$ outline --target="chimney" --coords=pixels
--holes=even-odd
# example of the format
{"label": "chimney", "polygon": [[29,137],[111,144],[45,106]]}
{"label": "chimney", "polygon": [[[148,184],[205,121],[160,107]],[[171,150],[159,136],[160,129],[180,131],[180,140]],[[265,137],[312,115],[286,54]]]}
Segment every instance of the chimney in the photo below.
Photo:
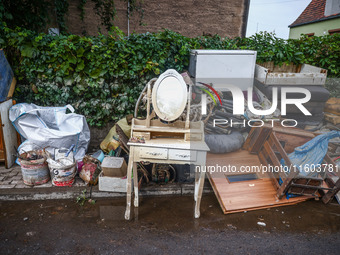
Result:
{"label": "chimney", "polygon": [[340,0],[326,0],[324,15],[325,16],[329,16],[335,14],[340,13]]}

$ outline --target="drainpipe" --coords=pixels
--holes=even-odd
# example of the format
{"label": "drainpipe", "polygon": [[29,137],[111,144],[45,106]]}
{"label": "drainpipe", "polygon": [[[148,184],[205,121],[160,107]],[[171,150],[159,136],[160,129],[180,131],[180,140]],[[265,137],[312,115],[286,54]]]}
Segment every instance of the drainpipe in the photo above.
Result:
{"label": "drainpipe", "polygon": [[128,0],[127,3],[127,25],[128,37],[130,33],[130,1]]}
{"label": "drainpipe", "polygon": [[242,22],[243,23],[241,29],[241,37],[245,37],[246,35],[247,26],[249,11],[250,4],[250,0],[244,0],[244,10]]}

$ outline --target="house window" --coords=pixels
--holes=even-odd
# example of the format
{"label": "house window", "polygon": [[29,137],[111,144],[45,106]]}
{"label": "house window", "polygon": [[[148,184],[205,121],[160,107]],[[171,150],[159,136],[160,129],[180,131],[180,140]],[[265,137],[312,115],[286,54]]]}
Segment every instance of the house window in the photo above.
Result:
{"label": "house window", "polygon": [[309,38],[310,37],[314,36],[314,33],[308,33],[306,34]]}
{"label": "house window", "polygon": [[336,29],[328,30],[329,35],[331,35],[336,33],[340,33],[340,28],[338,29]]}

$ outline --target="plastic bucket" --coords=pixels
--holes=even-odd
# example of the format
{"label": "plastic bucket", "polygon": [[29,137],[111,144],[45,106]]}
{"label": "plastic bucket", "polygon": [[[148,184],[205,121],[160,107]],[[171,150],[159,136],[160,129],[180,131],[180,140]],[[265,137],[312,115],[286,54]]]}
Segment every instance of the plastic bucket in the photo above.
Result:
{"label": "plastic bucket", "polygon": [[29,160],[31,161],[20,159],[19,160],[23,177],[23,180],[25,184],[30,186],[39,185],[46,183],[50,180],[50,176],[47,162],[46,161],[46,157],[44,156],[43,158],[35,160]]}
{"label": "plastic bucket", "polygon": [[[72,186],[74,182],[77,171],[76,170],[76,162],[69,164],[60,165],[49,163],[50,172],[52,180],[52,184],[55,186]],[[64,159],[60,159],[60,161],[66,163],[68,159],[66,158]]]}

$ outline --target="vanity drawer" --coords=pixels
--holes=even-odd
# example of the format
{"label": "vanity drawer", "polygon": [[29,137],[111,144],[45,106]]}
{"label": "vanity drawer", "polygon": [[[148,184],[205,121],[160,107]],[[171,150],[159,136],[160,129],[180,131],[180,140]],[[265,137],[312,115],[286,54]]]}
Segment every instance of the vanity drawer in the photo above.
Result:
{"label": "vanity drawer", "polygon": [[196,151],[184,150],[173,149],[169,149],[169,159],[173,160],[190,161],[196,161]]}
{"label": "vanity drawer", "polygon": [[140,148],[139,155],[140,158],[153,159],[167,159],[168,157],[168,149],[161,148],[143,147],[144,148]]}

